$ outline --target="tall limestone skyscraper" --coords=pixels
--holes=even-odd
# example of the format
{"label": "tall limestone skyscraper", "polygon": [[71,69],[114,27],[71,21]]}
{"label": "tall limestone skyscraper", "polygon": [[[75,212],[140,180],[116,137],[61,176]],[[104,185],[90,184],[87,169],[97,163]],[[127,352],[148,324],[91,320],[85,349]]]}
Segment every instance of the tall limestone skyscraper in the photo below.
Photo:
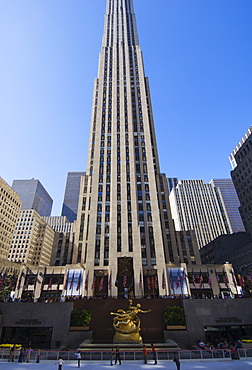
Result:
{"label": "tall limestone skyscraper", "polygon": [[139,44],[133,5],[133,0],[107,0],[101,52],[99,58],[98,76],[95,80],[94,87],[87,170],[86,175],[82,177],[78,214],[76,222],[77,228],[75,248],[73,252],[72,263],[83,263],[86,268],[88,290],[87,295],[97,295],[108,294],[114,296],[122,296],[127,290],[138,297],[150,290],[155,295],[167,294],[167,282],[166,263],[170,262],[176,264],[182,262],[176,241],[176,237],[170,210],[166,177],[160,171],[148,80],[145,75],[142,54]]}

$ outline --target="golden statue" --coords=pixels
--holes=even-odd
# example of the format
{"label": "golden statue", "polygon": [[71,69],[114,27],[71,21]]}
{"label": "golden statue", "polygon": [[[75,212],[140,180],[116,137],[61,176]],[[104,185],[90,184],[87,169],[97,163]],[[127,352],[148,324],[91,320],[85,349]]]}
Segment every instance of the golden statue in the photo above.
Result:
{"label": "golden statue", "polygon": [[129,302],[129,306],[127,312],[122,309],[118,309],[116,313],[112,312],[110,314],[115,316],[113,319],[113,326],[116,331],[114,338],[114,342],[130,342],[134,341],[141,342],[142,338],[140,334],[140,320],[137,314],[140,313],[147,313],[151,311],[151,309],[144,311],[141,308],[141,304],[138,303],[136,306],[132,306],[132,301],[130,298]]}

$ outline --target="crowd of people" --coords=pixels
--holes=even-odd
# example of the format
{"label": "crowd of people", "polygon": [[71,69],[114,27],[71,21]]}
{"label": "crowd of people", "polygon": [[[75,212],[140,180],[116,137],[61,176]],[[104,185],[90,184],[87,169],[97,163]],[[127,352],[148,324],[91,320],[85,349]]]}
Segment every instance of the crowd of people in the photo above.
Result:
{"label": "crowd of people", "polygon": [[226,355],[229,356],[230,351],[231,353],[231,358],[234,360],[239,358],[238,349],[242,349],[242,342],[239,340],[236,341],[224,339],[224,338],[219,339],[215,338],[214,343],[207,342],[201,341],[197,344],[200,349],[207,350],[214,350],[215,352],[215,356],[218,357],[218,350],[222,350],[226,351]]}

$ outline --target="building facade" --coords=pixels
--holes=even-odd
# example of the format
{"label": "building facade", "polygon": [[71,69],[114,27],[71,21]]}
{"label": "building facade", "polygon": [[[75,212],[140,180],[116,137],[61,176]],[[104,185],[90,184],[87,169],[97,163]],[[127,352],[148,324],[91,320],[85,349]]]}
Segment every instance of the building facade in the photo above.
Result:
{"label": "building facade", "polygon": [[29,210],[25,209],[20,211],[10,250],[9,251],[8,259],[13,262],[38,266],[45,266],[50,264],[52,250],[54,237],[54,231],[34,209]]}
{"label": "building facade", "polygon": [[67,176],[66,186],[65,191],[64,199],[63,203],[61,216],[66,216],[67,218],[70,222],[74,222],[75,221],[77,217],[78,205],[80,189],[81,179],[82,176],[85,175],[85,172],[69,172]]}
{"label": "building facade", "polygon": [[209,183],[214,185],[214,187],[218,187],[225,205],[226,210],[230,224],[232,233],[242,232],[246,232],[239,212],[240,202],[236,191],[233,183],[232,179],[212,179]]}
{"label": "building facade", "polygon": [[50,216],[52,207],[53,201],[52,199],[39,180],[33,179],[27,180],[14,180],[12,184],[12,188],[18,193],[22,201],[22,209],[27,209],[29,210],[34,209],[41,216]]}
{"label": "building facade", "polygon": [[174,219],[176,230],[195,230],[197,241],[200,249],[221,234],[231,234],[231,227],[222,197],[219,189],[212,184],[207,184],[202,180],[180,180],[177,186],[173,188],[170,194],[170,201],[173,219]]}
{"label": "building facade", "polygon": [[244,226],[246,231],[252,236],[252,125],[233,151],[229,157],[233,169],[231,172],[231,176],[241,205],[239,209]]}
{"label": "building facade", "polygon": [[0,257],[4,262],[8,258],[9,250],[11,246],[12,241],[14,232],[22,203],[20,198],[18,194],[0,177]]}

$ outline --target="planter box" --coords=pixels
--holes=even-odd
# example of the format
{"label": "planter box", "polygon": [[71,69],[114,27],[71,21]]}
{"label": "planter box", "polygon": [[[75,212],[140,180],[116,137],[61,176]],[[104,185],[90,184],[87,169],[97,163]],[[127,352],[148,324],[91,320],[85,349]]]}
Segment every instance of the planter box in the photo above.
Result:
{"label": "planter box", "polygon": [[186,325],[167,325],[167,330],[185,330],[187,329]]}
{"label": "planter box", "polygon": [[89,331],[90,329],[90,327],[88,326],[70,326],[69,330],[72,331]]}

